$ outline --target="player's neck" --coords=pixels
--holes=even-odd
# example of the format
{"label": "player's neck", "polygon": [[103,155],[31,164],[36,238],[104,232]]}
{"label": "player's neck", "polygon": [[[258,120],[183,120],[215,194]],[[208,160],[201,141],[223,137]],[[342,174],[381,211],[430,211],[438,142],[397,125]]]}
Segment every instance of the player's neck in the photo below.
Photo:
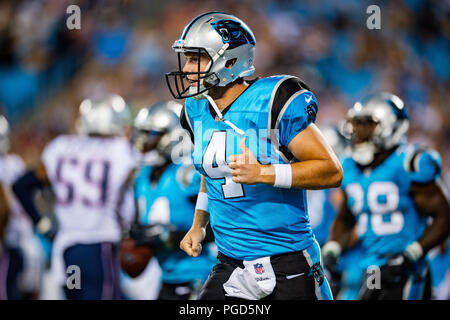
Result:
{"label": "player's neck", "polygon": [[215,87],[210,90],[210,95],[213,99],[220,111],[224,110],[227,107],[239,97],[247,88],[249,84],[245,83],[239,84],[233,83],[227,86],[223,87]]}
{"label": "player's neck", "polygon": [[390,149],[386,150],[376,154],[373,162],[367,166],[363,166],[363,168],[368,168],[373,169],[380,165],[382,163],[393,153],[394,153],[398,146],[396,146]]}
{"label": "player's neck", "polygon": [[154,184],[155,184],[158,182],[162,175],[170,164],[172,163],[168,161],[166,162],[160,166],[155,167],[152,172],[150,178],[150,182]]}

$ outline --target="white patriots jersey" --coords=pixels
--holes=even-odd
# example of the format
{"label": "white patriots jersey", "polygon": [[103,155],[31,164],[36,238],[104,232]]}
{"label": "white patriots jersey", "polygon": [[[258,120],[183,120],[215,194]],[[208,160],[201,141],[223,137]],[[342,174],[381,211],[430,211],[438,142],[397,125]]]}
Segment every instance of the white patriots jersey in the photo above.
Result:
{"label": "white patriots jersey", "polygon": [[31,230],[32,226],[31,219],[26,214],[11,190],[12,185],[25,171],[25,165],[22,159],[16,155],[11,154],[0,156],[0,181],[6,193],[8,204],[11,209],[5,237],[6,242],[11,246],[17,246],[19,242],[21,232],[27,231]]}
{"label": "white patriots jersey", "polygon": [[132,210],[125,212],[120,204],[124,186],[130,173],[137,165],[139,157],[125,137],[108,138],[73,135],[63,135],[56,138],[45,147],[42,157],[56,200],[54,208],[58,224],[58,234],[78,234],[77,238],[85,243],[107,241],[119,241],[121,233],[119,219],[119,213],[125,223],[131,220]]}

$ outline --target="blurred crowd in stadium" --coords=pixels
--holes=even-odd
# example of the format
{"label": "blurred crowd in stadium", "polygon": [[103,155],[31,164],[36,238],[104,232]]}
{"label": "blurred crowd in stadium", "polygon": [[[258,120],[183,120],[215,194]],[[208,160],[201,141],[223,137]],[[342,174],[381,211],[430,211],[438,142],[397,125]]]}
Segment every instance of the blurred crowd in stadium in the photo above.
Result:
{"label": "blurred crowd in stadium", "polygon": [[[177,58],[170,47],[186,23],[200,13],[210,11],[223,11],[236,14],[251,26],[257,40],[256,77],[274,74],[291,74],[301,77],[314,91],[319,103],[318,125],[329,124],[345,119],[346,112],[357,100],[369,93],[386,90],[396,94],[404,100],[411,122],[409,137],[411,142],[418,142],[434,148],[442,154],[445,185],[450,188],[450,98],[450,50],[450,4],[446,1],[405,0],[401,1],[317,0],[293,1],[246,0],[208,1],[159,0],[145,1],[119,0],[0,0],[0,113],[5,114],[12,126],[12,152],[21,155],[28,165],[35,163],[46,143],[59,134],[73,131],[79,105],[84,98],[101,91],[115,92],[124,98],[135,114],[142,108],[170,97],[163,74],[174,69]],[[381,30],[369,30],[366,26],[366,7],[375,3],[381,7]],[[66,25],[68,5],[77,4],[81,9],[81,30],[69,30]]]}
{"label": "blurred crowd in stadium", "polygon": [[[413,0],[381,2],[381,30],[366,29],[367,8],[373,1],[187,1],[64,1],[56,0],[34,1],[2,1],[0,6],[0,107],[13,124],[13,151],[23,156],[28,163],[35,161],[44,144],[56,134],[72,130],[79,102],[94,91],[109,90],[121,94],[135,111],[152,103],[170,97],[162,74],[171,70],[176,62],[171,46],[186,22],[198,13],[213,10],[238,13],[254,29],[258,47],[255,63],[257,76],[272,74],[293,74],[302,77],[316,93],[320,104],[319,124],[344,119],[346,111],[355,101],[368,93],[383,90],[391,91],[404,99],[412,120],[410,139],[434,147],[443,154],[446,185],[450,185],[450,156],[447,151],[450,145],[450,111],[448,107],[449,98],[450,62],[448,58],[450,25],[448,18],[449,6],[445,1],[429,1]],[[71,4],[79,4],[82,13],[80,30],[68,30],[66,26],[67,8]]]}

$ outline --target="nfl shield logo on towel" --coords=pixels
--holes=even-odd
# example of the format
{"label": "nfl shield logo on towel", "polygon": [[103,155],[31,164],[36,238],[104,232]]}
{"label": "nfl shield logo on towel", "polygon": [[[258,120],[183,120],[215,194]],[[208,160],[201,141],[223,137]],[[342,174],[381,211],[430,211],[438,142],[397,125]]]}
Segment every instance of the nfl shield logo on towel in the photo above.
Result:
{"label": "nfl shield logo on towel", "polygon": [[258,274],[263,274],[265,271],[263,265],[264,264],[258,263],[256,264],[254,264],[255,272]]}

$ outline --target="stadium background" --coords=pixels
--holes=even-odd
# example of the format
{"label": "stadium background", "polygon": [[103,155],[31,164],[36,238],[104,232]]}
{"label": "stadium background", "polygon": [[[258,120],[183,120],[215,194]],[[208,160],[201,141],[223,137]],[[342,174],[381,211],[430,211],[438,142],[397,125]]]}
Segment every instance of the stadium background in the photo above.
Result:
{"label": "stadium background", "polygon": [[[111,0],[0,0],[0,113],[5,114],[12,125],[12,152],[20,155],[31,166],[36,163],[45,144],[56,135],[73,131],[79,105],[83,99],[98,91],[111,91],[122,95],[136,114],[139,109],[158,101],[171,98],[163,74],[176,69],[176,55],[171,48],[186,23],[196,15],[209,11],[225,11],[236,15],[248,23],[256,37],[255,75],[291,74],[302,77],[314,91],[319,103],[318,125],[334,123],[345,118],[346,111],[357,100],[370,93],[386,89],[404,99],[411,121],[409,135],[410,141],[427,145],[439,151],[443,158],[443,177],[448,190],[450,186],[450,92],[449,88],[450,74],[450,5],[449,1],[405,0],[401,1],[317,0],[295,1],[241,0],[204,1],[160,0],[143,1]],[[365,10],[371,3],[381,7],[381,30],[370,30],[365,26],[368,15]],[[81,30],[68,30],[66,8],[73,3],[81,7]]]}
{"label": "stadium background", "polygon": [[[255,64],[257,76],[276,74],[293,74],[301,77],[311,86],[319,101],[318,124],[333,122],[344,117],[347,109],[365,94],[379,90],[388,90],[403,98],[410,114],[412,126],[409,135],[411,140],[436,148],[443,157],[446,186],[450,186],[450,123],[449,92],[450,70],[449,48],[450,26],[448,1],[405,0],[401,1],[317,0],[299,1],[251,1],[247,0],[207,1],[125,1],[107,0],[77,1],[73,0],[11,1],[1,0],[0,5],[0,109],[13,124],[12,151],[21,155],[29,165],[36,161],[44,144],[55,135],[72,130],[80,101],[96,90],[110,90],[122,95],[134,111],[160,100],[171,98],[163,74],[175,69],[176,55],[170,48],[185,24],[193,17],[202,12],[220,10],[236,14],[250,25],[257,40]],[[66,7],[75,3],[81,7],[81,30],[68,30],[66,26]],[[375,3],[381,7],[381,30],[366,29],[366,7]]]}

